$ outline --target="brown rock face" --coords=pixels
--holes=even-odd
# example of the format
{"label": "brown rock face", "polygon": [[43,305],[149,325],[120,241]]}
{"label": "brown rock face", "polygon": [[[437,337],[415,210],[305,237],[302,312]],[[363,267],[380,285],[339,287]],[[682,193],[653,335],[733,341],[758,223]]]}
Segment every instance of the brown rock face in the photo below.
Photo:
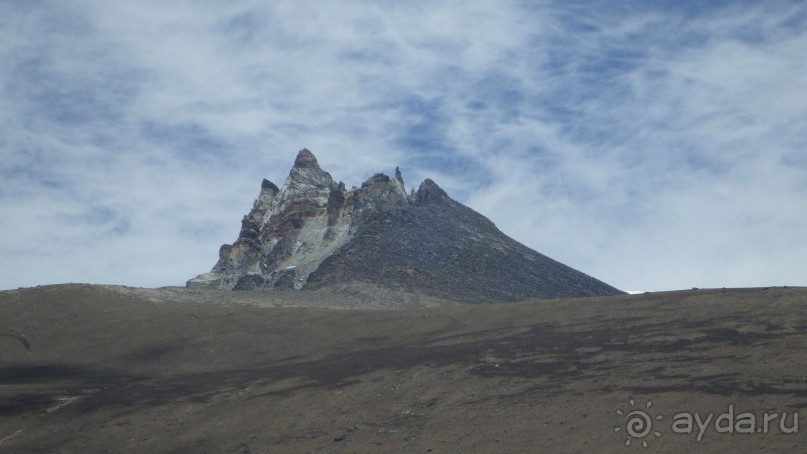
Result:
{"label": "brown rock face", "polygon": [[416,292],[445,299],[467,302],[513,301],[518,299],[611,295],[623,292],[521,245],[500,232],[488,219],[455,201],[432,180],[427,179],[408,197],[401,173],[397,167],[394,178],[379,173],[366,180],[359,188],[347,191],[343,183],[335,183],[329,174],[322,170],[311,152],[303,148],[298,154],[289,175],[281,188],[265,179],[249,214],[244,217],[238,239],[231,245],[221,246],[219,260],[211,271],[188,281],[187,286],[244,290],[345,288],[353,284]]}

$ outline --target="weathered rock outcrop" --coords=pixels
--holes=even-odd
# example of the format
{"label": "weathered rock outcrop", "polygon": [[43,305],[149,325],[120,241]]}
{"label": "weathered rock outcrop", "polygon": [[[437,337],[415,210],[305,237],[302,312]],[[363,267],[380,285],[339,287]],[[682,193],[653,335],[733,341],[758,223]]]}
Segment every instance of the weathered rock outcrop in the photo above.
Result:
{"label": "weathered rock outcrop", "polygon": [[240,290],[253,289],[292,288],[299,289],[306,283],[308,275],[317,268],[322,261],[350,239],[358,226],[374,213],[395,211],[410,204],[399,171],[394,180],[382,174],[374,175],[357,190],[347,191],[343,183],[335,183],[330,174],[321,169],[314,155],[306,148],[298,153],[289,175],[281,189],[268,180],[263,180],[260,193],[249,214],[244,217],[238,239],[231,245],[225,244],[220,248],[218,261],[211,271],[188,281],[188,287],[208,287]]}
{"label": "weathered rock outcrop", "polygon": [[188,281],[187,286],[241,290],[343,288],[352,282],[397,290],[416,292],[447,299],[469,302],[512,301],[522,299],[610,295],[622,293],[618,290],[523,246],[502,233],[485,217],[451,199],[437,184],[428,179],[408,196],[399,168],[392,179],[381,173],[371,177],[358,188],[349,191],[320,168],[313,154],[303,148],[281,189],[265,179],[249,214],[244,217],[238,239],[231,245],[225,244],[220,248],[218,261],[211,271]]}

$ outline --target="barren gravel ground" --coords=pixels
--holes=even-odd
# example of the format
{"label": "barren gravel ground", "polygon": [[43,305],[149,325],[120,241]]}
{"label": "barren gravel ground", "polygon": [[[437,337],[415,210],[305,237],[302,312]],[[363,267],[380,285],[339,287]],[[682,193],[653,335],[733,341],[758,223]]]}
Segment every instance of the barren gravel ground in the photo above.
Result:
{"label": "barren gravel ground", "polygon": [[402,291],[391,291],[369,283],[353,283],[326,291],[302,291],[289,290],[257,291],[242,291],[195,289],[180,287],[142,288],[106,285],[100,287],[123,295],[136,297],[153,302],[166,303],[241,304],[263,307],[315,307],[335,309],[391,309],[436,307],[458,305],[455,302],[431,296]]}
{"label": "barren gravel ground", "polygon": [[[0,332],[18,332],[31,340],[30,352],[13,337],[0,337],[0,452],[190,452],[227,453],[314,452],[807,452],[807,289],[795,288],[699,290],[612,297],[450,307],[412,296],[397,296],[409,309],[339,310],[369,301],[377,308],[385,305],[378,293],[366,289],[354,294],[245,294],[188,292],[177,288],[153,290],[73,284],[0,292]],[[673,423],[696,411],[703,420],[714,414],[698,441],[698,425],[689,433]],[[646,435],[625,421],[629,412],[644,411],[653,425]],[[798,433],[782,433],[779,422],[785,412],[785,432],[792,431],[795,412],[803,412]],[[717,432],[714,420],[731,408],[733,413],[720,419],[733,433]],[[754,433],[738,433],[749,429],[746,413],[755,414]],[[764,412],[778,417],[763,427]]]}

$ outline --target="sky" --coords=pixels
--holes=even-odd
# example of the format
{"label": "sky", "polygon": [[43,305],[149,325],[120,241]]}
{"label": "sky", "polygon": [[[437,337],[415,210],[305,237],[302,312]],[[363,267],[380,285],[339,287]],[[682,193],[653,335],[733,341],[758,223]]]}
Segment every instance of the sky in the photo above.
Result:
{"label": "sky", "polygon": [[116,0],[33,1],[1,0],[0,5],[0,289],[73,282],[153,287],[181,284],[215,265],[220,244],[233,242],[264,178],[282,184],[300,148],[309,148],[334,179],[357,186],[378,171],[392,174],[399,165],[408,189],[431,177],[454,198],[490,218],[505,234],[542,253],[626,291],[647,291],[716,287],[807,285],[807,3],[802,1],[410,1]]}

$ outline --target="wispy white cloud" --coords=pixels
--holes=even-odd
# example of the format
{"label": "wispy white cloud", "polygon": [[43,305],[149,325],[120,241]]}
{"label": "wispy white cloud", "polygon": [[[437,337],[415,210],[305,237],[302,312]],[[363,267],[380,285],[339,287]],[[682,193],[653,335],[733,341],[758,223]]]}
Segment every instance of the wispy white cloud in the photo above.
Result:
{"label": "wispy white cloud", "polygon": [[[805,17],[805,7],[779,4],[740,10],[728,7],[699,17],[672,17],[651,14],[628,18],[592,32],[588,40],[566,48],[572,78],[587,78],[585,66],[602,57],[606,69],[596,68],[593,75],[603,80],[572,85],[574,114],[560,127],[541,136],[557,140],[549,146],[550,169],[542,162],[519,161],[520,173],[537,176],[545,188],[527,196],[535,210],[521,208],[508,215],[497,209],[518,184],[512,181],[494,184],[494,192],[472,198],[471,204],[514,226],[515,236],[552,256],[568,256],[568,262],[623,287],[652,289],[696,286],[791,284],[800,282],[798,260],[806,251],[797,243],[797,232],[807,224],[807,212],[798,201],[804,196],[805,168],[796,168],[786,158],[804,154],[805,131],[796,125],[807,116],[804,103],[805,63],[796,50],[807,45],[807,34],[797,32]],[[612,45],[631,60],[610,65]],[[669,23],[675,24],[675,39],[657,30],[669,31]],[[539,215],[541,207],[551,207],[547,217]],[[791,23],[790,32],[781,31],[784,23]],[[529,176],[520,180],[528,187]]]}
{"label": "wispy white cloud", "polygon": [[807,225],[806,176],[807,61],[800,57],[807,45],[807,7],[798,2],[733,3],[629,2],[607,6],[591,2],[338,2],[277,1],[177,2],[88,0],[77,2],[3,2],[0,9],[0,288],[64,281],[106,282],[148,286],[178,284],[213,265],[219,244],[232,241],[263,176],[281,184],[298,148],[309,147],[327,170],[350,186],[399,164],[410,187],[429,176],[454,196],[493,219],[504,232],[543,253],[622,288],[652,289],[801,283],[800,264],[807,251],[798,238]]}

